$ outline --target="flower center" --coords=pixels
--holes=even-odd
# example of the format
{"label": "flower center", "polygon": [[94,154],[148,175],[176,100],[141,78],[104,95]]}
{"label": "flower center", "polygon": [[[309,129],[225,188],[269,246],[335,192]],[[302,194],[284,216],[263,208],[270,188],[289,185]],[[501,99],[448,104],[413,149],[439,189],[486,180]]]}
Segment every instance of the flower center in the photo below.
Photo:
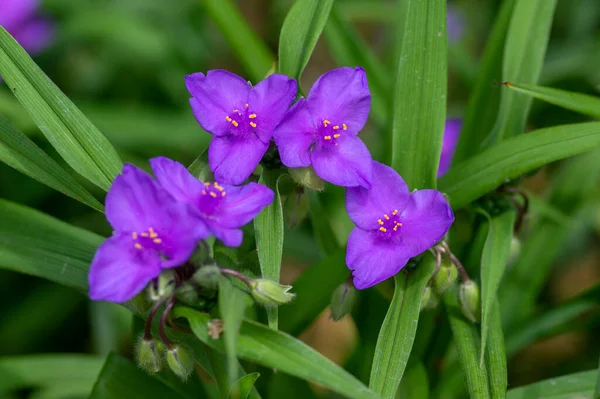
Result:
{"label": "flower center", "polygon": [[347,130],[347,125],[344,123],[338,124],[334,124],[327,119],[322,120],[322,126],[319,126],[318,133],[321,144],[325,145],[329,145],[333,144],[337,146],[338,145],[337,140],[341,137],[343,132]]}
{"label": "flower center", "polygon": [[258,125],[256,124],[258,123],[257,114],[249,110],[249,104],[245,103],[243,110],[234,109],[231,114],[227,115],[224,119],[232,125],[230,132],[234,135],[246,135],[254,132]]}
{"label": "flower center", "polygon": [[134,242],[134,246],[137,250],[152,249],[159,250],[163,242],[158,233],[150,226],[147,231],[141,232],[132,232],[131,235]]}
{"label": "flower center", "polygon": [[202,195],[198,198],[197,203],[198,208],[204,216],[208,218],[216,212],[221,201],[226,196],[226,192],[224,187],[220,186],[218,182],[204,182],[205,187],[201,192]]}
{"label": "flower center", "polygon": [[384,217],[377,220],[377,221],[380,226],[379,231],[387,236],[391,235],[399,230],[402,224],[398,215],[398,210],[392,210],[391,215],[385,214],[382,216]]}

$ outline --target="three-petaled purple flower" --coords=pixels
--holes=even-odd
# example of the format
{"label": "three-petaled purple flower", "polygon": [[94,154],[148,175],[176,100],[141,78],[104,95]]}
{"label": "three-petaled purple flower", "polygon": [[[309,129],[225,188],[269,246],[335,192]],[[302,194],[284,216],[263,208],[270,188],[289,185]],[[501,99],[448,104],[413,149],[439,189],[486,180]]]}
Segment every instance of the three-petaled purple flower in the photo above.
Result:
{"label": "three-petaled purple flower", "polygon": [[228,246],[238,246],[242,244],[243,234],[240,227],[251,221],[261,210],[272,202],[274,198],[274,193],[270,188],[253,182],[239,187],[213,182],[203,182],[195,178],[182,164],[163,157],[159,157],[150,160],[154,174],[164,189],[168,191],[176,200],[190,205],[193,210],[192,222],[203,228],[207,228],[220,240]]}
{"label": "three-petaled purple flower", "polygon": [[39,0],[2,0],[0,3],[0,24],[30,53],[34,54],[44,49],[52,40],[54,36],[54,30],[53,25],[48,19],[37,14]]}
{"label": "three-petaled purple flower", "polygon": [[353,272],[355,286],[359,289],[364,289],[374,285],[394,275],[405,266],[409,259],[420,254],[432,246],[444,236],[453,222],[454,218],[451,208],[441,193],[435,190],[420,190],[410,193],[405,182],[391,167],[373,161],[373,179],[371,191],[361,187],[348,188],[346,195],[346,206],[348,214],[357,227],[351,232],[348,242],[346,263]]}
{"label": "three-petaled purple flower", "polygon": [[210,70],[207,74],[197,73],[185,77],[186,86],[192,97],[190,101],[194,116],[203,129],[212,134],[214,138],[210,143],[208,156],[210,166],[217,180],[229,184],[240,184],[247,179],[259,163],[268,148],[273,132],[294,100],[297,92],[297,84],[295,80],[279,74],[271,75],[253,87],[241,77],[224,70]]}
{"label": "three-petaled purple flower", "polygon": [[370,107],[371,98],[365,72],[361,67],[344,67],[329,71],[320,77],[312,87],[306,99],[301,99],[292,107],[274,133],[274,138],[279,150],[282,163],[291,168],[307,167],[311,165],[319,177],[336,185],[352,187],[357,186],[370,188],[372,175],[372,158],[366,145],[356,136],[366,123]]}
{"label": "three-petaled purple flower", "polygon": [[438,177],[439,177],[446,173],[450,168],[455,151],[458,144],[462,122],[460,119],[447,119],[446,121],[444,133],[440,160],[438,170]]}
{"label": "three-petaled purple flower", "polygon": [[92,262],[89,274],[90,297],[94,300],[103,300],[115,302],[124,302],[136,295],[152,280],[158,277],[162,269],[180,266],[190,257],[196,247],[198,240],[205,238],[210,234],[207,228],[194,222],[193,213],[187,204],[177,202],[149,175],[136,167],[126,164],[121,175],[116,177],[106,197],[106,216],[115,233],[98,248]]}

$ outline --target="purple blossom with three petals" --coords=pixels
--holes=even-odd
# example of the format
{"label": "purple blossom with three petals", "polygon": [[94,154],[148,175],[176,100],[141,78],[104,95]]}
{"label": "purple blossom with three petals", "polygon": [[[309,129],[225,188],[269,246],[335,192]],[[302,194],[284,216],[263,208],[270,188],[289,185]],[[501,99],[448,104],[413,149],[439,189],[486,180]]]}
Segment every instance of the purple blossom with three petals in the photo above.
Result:
{"label": "purple blossom with three petals", "polygon": [[229,184],[240,184],[247,179],[259,163],[268,148],[273,132],[294,100],[297,93],[297,84],[295,80],[279,74],[274,74],[253,86],[237,75],[223,70],[210,70],[207,74],[197,73],[185,77],[186,87],[192,96],[190,102],[194,116],[202,128],[214,136],[209,146],[208,155],[210,167],[218,181]]}
{"label": "purple blossom with three petals", "polygon": [[321,76],[312,87],[306,99],[300,99],[289,111],[274,132],[274,139],[278,147],[282,163],[291,168],[296,168],[312,166],[319,177],[336,185],[351,187],[355,186],[370,187],[372,174],[372,160],[371,155],[365,144],[356,136],[364,126],[368,117],[371,99],[365,72],[361,67],[344,67],[332,70]]}
{"label": "purple blossom with three petals", "polygon": [[266,186],[252,182],[240,187],[233,186],[216,182],[203,182],[194,177],[182,164],[163,157],[159,157],[150,160],[153,171],[161,186],[171,194],[176,200],[190,205],[193,210],[192,221],[200,226],[206,226],[216,237],[228,246],[238,246],[242,244],[243,233],[240,228],[252,220],[261,210],[272,202],[274,198],[274,192]]}
{"label": "purple blossom with three petals", "polygon": [[54,37],[54,26],[52,22],[46,18],[38,14],[39,0],[0,0],[0,25],[4,27],[15,39],[19,44],[32,54],[38,53],[48,46]]}
{"label": "purple blossom with three petals", "polygon": [[450,168],[455,151],[458,144],[462,122],[460,119],[446,119],[441,155],[437,175],[439,177],[446,173]]}
{"label": "purple blossom with three petals", "polygon": [[411,193],[402,178],[390,167],[373,161],[373,178],[371,191],[361,187],[348,188],[346,194],[346,208],[350,218],[357,227],[350,234],[347,247],[346,262],[354,277],[354,285],[359,289],[368,288],[394,275],[404,267],[410,258],[415,257],[431,247],[445,235],[454,220],[453,212],[443,195],[435,190],[418,190]]}
{"label": "purple blossom with three petals", "polygon": [[141,292],[150,281],[158,277],[162,269],[180,266],[189,259],[197,245],[198,241],[207,237],[210,233],[206,226],[195,223],[192,211],[188,205],[178,202],[170,195],[148,174],[132,165],[126,164],[122,172],[114,181],[106,197],[106,216],[114,231],[113,235],[100,246],[93,259],[89,273],[90,299],[117,302],[125,302]]}

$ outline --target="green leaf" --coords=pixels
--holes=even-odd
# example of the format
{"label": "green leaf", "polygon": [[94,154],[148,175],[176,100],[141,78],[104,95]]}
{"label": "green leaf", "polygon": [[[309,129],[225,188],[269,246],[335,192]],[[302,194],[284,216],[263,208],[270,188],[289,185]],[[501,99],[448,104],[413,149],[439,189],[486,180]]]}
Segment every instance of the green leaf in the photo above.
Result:
{"label": "green leaf", "polygon": [[[517,0],[511,19],[507,35],[503,61],[503,81],[535,84],[539,79],[546,51],[556,4],[557,0]],[[523,133],[531,104],[532,99],[504,89],[501,95],[500,109],[497,122],[490,138],[492,142]]]}
{"label": "green leaf", "polygon": [[447,68],[446,11],[445,0],[406,0],[407,10],[395,90],[392,130],[392,142],[387,144],[392,147],[392,167],[404,178],[411,189],[435,188],[446,114]]}
{"label": "green leaf", "polygon": [[[228,358],[227,360],[227,355],[220,352],[213,348],[203,344],[195,340],[199,345],[203,347],[211,367],[213,373],[212,377],[216,382],[221,395],[220,395],[223,399],[231,397],[232,393],[237,394],[236,389],[241,388],[238,383],[247,376],[245,371],[236,358],[234,366],[238,368],[236,373],[242,376],[240,380],[230,379],[230,374],[227,369],[231,366]],[[253,385],[243,385],[250,390],[250,398],[260,398],[256,389]]]}
{"label": "green leaf", "polygon": [[383,398],[394,398],[410,356],[416,334],[420,310],[421,296],[435,268],[435,259],[428,254],[421,261],[415,271],[408,274],[400,273],[395,276],[395,290],[393,298],[379,333],[372,366],[369,386]]}
{"label": "green leaf", "polygon": [[25,108],[45,136],[58,152],[73,169],[101,188],[108,190],[113,179],[121,170],[122,162],[111,144],[69,99],[50,80],[11,36],[4,29],[0,27],[0,74],[6,81],[13,93]]}
{"label": "green leaf", "polygon": [[259,378],[260,374],[256,372],[245,375],[236,382],[232,388],[231,392],[229,394],[229,398],[234,399],[248,399],[251,395],[252,389],[257,379]]}
{"label": "green leaf", "polygon": [[600,365],[597,371],[596,384],[596,386],[594,392],[594,399],[596,399],[600,398]]}
{"label": "green leaf", "polygon": [[103,358],[97,356],[70,354],[45,354],[41,355],[11,356],[0,357],[0,377],[0,393],[15,390],[36,387],[51,387],[82,382],[89,385],[88,395],[102,367]]}
{"label": "green leaf", "polygon": [[347,267],[345,261],[346,248],[341,248],[306,270],[292,283],[296,297],[293,302],[286,306],[285,312],[282,312],[280,320],[280,329],[292,335],[298,335],[308,327],[318,316],[325,309],[329,306],[333,291],[349,277],[350,273]]}
{"label": "green leaf", "polygon": [[[262,277],[278,282],[280,281],[280,272],[282,257],[284,234],[284,227],[282,203],[278,188],[278,175],[276,171],[271,170],[264,168],[261,176],[259,182],[271,188],[275,193],[275,197],[272,203],[264,209],[254,220],[254,226],[256,238],[256,243]],[[276,307],[267,309],[268,321],[270,327],[274,329],[278,329],[278,309]]]}
{"label": "green leaf", "polygon": [[340,247],[330,223],[330,218],[328,218],[321,202],[322,198],[314,191],[308,192],[310,204],[310,218],[316,240],[321,250],[324,254],[329,255],[337,251]]}
{"label": "green leaf", "polygon": [[480,66],[475,85],[470,95],[467,107],[465,112],[461,129],[459,142],[452,162],[456,164],[468,158],[481,151],[483,142],[493,129],[497,118],[500,101],[501,91],[492,85],[502,80],[502,61],[505,39],[514,6],[516,0],[504,0],[495,21],[482,57]]}
{"label": "green leaf", "polygon": [[279,61],[278,70],[281,73],[299,80],[302,73],[309,60],[315,46],[327,21],[334,0],[295,0],[284,21],[281,31],[279,42]]}
{"label": "green leaf", "polygon": [[90,399],[103,399],[126,398],[130,399],[171,398],[181,398],[192,399],[187,395],[183,394],[146,373],[128,360],[115,354],[109,355],[91,394]]}
{"label": "green leaf", "polygon": [[208,149],[198,156],[188,168],[189,172],[193,175],[200,180],[205,181],[210,181],[213,176],[208,161]]}
{"label": "green leaf", "polygon": [[274,57],[266,45],[249,25],[247,21],[236,6],[232,0],[201,0],[206,10],[224,36],[235,55],[254,81],[258,81],[264,78],[267,73],[274,63]]}
{"label": "green leaf", "polygon": [[481,310],[482,314],[481,333],[481,357],[480,364],[484,360],[488,330],[491,322],[492,312],[496,298],[496,293],[508,262],[516,217],[516,210],[512,209],[497,216],[490,218],[486,215],[489,219],[489,227],[488,234],[483,249],[481,263]]}
{"label": "green leaf", "polygon": [[406,374],[401,382],[396,395],[396,399],[411,399],[415,398],[422,399],[429,399],[429,381],[426,368],[421,360],[408,368]]}
{"label": "green leaf", "polygon": [[[284,333],[266,327],[258,323],[250,321],[243,321],[237,345],[237,353],[240,358],[286,373],[320,384],[331,390],[352,398],[361,399],[378,398],[378,396],[350,374],[302,342]],[[174,317],[183,317],[187,319],[196,337],[208,345],[222,352],[225,350],[222,340],[214,340],[209,336],[207,324],[212,316],[184,307],[176,307],[174,311]]]}
{"label": "green leaf", "polygon": [[228,365],[228,374],[231,381],[237,380],[238,363],[236,357],[236,349],[237,337],[246,309],[250,304],[248,295],[236,286],[226,277],[219,278],[219,312],[223,321],[223,325],[224,329],[223,333]]}
{"label": "green leaf", "polygon": [[449,320],[461,367],[466,381],[469,393],[471,399],[485,399],[490,398],[487,365],[480,365],[480,338],[475,325],[463,317],[458,301],[456,288],[446,291],[443,295],[443,300]]}
{"label": "green leaf", "polygon": [[26,136],[18,130],[0,114],[0,160],[22,173],[44,184],[99,211],[103,212],[103,206],[83,187],[57,163]]}
{"label": "green leaf", "polygon": [[505,399],[508,384],[507,377],[507,366],[506,353],[504,343],[504,338],[499,303],[495,300],[492,313],[489,324],[488,345],[485,355],[485,361],[489,382],[491,398],[496,399]]}
{"label": "green leaf", "polygon": [[600,97],[599,97],[552,88],[539,86],[528,84],[524,84],[509,82],[503,84],[513,90],[564,108],[595,118],[600,118]]}
{"label": "green leaf", "polygon": [[577,398],[586,399],[597,399],[593,396],[598,370],[591,370],[589,371],[581,372],[550,379],[525,386],[509,390],[507,394],[507,399],[573,399]]}
{"label": "green leaf", "polygon": [[600,122],[591,122],[578,124],[564,125],[537,130],[530,133],[505,140],[489,148],[477,155],[457,165],[441,178],[439,182],[439,189],[450,197],[451,204],[454,209],[461,208],[510,179],[515,178],[548,163],[581,153],[600,145]]}
{"label": "green leaf", "polygon": [[87,274],[90,263],[97,248],[101,243],[103,238],[91,232],[75,227],[32,209],[3,200],[0,200],[0,260],[0,267],[40,277],[81,290],[87,289]]}

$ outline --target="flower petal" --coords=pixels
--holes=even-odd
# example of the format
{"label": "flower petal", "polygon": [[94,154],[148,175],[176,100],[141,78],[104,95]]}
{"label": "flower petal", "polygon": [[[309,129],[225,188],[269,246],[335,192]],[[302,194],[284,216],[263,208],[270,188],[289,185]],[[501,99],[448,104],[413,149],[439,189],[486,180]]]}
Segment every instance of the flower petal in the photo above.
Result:
{"label": "flower petal", "polygon": [[344,135],[337,140],[338,146],[316,144],[311,154],[311,160],[315,171],[319,177],[336,185],[349,187],[360,186],[367,188],[371,188],[372,173],[372,162],[371,155],[365,144],[357,137]]}
{"label": "flower petal", "polygon": [[209,227],[216,238],[223,242],[226,246],[231,247],[238,247],[242,244],[243,238],[243,231],[240,229],[233,229],[225,228],[214,222],[209,222]]}
{"label": "flower petal", "polygon": [[212,140],[209,147],[209,164],[217,181],[228,184],[241,184],[247,179],[257,166],[268,148],[268,144],[263,143],[256,135],[250,135],[245,138],[231,137],[223,138],[217,137]]}
{"label": "flower petal", "polygon": [[106,197],[106,216],[114,230],[127,232],[136,231],[143,231],[152,226],[157,229],[163,227],[168,219],[165,215],[165,205],[170,203],[174,200],[167,192],[162,189],[152,177],[140,169],[130,164],[126,164],[123,168],[123,172],[115,178]]}
{"label": "flower petal", "polygon": [[34,14],[39,4],[39,0],[2,0],[0,3],[0,12],[1,24],[9,33],[14,34],[17,28]]}
{"label": "flower petal", "polygon": [[286,114],[282,121],[277,127],[273,133],[274,139],[279,151],[282,163],[288,167],[296,168],[309,166],[311,164],[310,155],[310,149],[316,138],[317,130],[313,123],[312,118],[308,110],[306,99],[300,99]]}
{"label": "flower petal", "polygon": [[458,142],[460,134],[461,124],[462,124],[460,119],[450,119],[446,121],[443,139],[443,142],[437,176],[439,177],[447,172],[450,168],[452,161]]}
{"label": "flower petal", "polygon": [[400,220],[402,224],[401,232],[400,236],[402,243],[410,257],[414,257],[430,248],[445,235],[454,220],[454,215],[448,203],[442,194],[435,190],[419,190],[410,194],[410,198],[406,207],[400,214]]}
{"label": "flower petal", "polygon": [[153,251],[136,250],[130,237],[125,235],[117,235],[106,240],[98,249],[92,261],[88,278],[90,288],[89,295],[92,300],[102,300],[120,303],[127,301],[142,291],[149,282],[160,274],[160,259],[157,253]]}
{"label": "flower petal", "polygon": [[255,132],[263,142],[268,143],[272,136],[274,130],[290,107],[297,93],[297,84],[295,80],[280,74],[273,74],[264,79],[251,89],[248,102],[250,106],[249,110],[258,116],[253,120],[257,125]]}
{"label": "flower petal", "polygon": [[50,20],[43,18],[35,18],[18,27],[13,34],[16,41],[30,53],[33,54],[38,53],[47,47],[54,40],[54,25]]}
{"label": "flower petal", "polygon": [[180,163],[165,157],[156,157],[149,160],[153,172],[157,180],[161,186],[165,190],[178,201],[185,201],[191,203],[199,196],[204,188],[204,184],[192,175],[185,166]]}
{"label": "flower petal", "polygon": [[171,204],[165,209],[171,221],[170,229],[165,234],[161,236],[163,243],[163,254],[167,257],[161,263],[161,268],[168,268],[180,266],[188,260],[197,246],[198,241],[202,240],[210,236],[211,232],[201,215],[187,203],[181,202]]}
{"label": "flower petal", "polygon": [[346,262],[354,277],[354,284],[357,289],[364,289],[372,286],[391,277],[400,271],[406,264],[410,258],[404,251],[398,249],[393,240],[381,240],[377,232],[370,232],[355,228],[349,236],[346,257]]}
{"label": "flower petal", "polygon": [[274,200],[274,192],[269,188],[261,184],[251,182],[243,186],[239,187],[224,185],[226,196],[218,209],[218,214],[214,215],[217,222],[222,226],[228,228],[238,228],[248,223],[268,205]]}
{"label": "flower petal", "polygon": [[190,102],[195,118],[204,130],[216,136],[221,136],[229,134],[231,126],[225,119],[235,109],[241,109],[248,100],[250,89],[249,84],[242,78],[230,72],[223,70],[211,70],[205,75],[202,73],[196,73],[185,76],[185,82],[188,90],[193,97]]}
{"label": "flower petal", "polygon": [[374,230],[379,228],[377,220],[381,218],[383,214],[389,213],[396,209],[400,211],[404,209],[409,199],[409,190],[407,185],[398,173],[389,166],[373,161],[372,188],[369,190],[362,187],[352,187],[347,189],[346,194],[346,209],[351,220],[360,228],[366,230]]}
{"label": "flower petal", "polygon": [[320,77],[311,88],[307,98],[309,111],[314,119],[319,123],[325,119],[330,120],[332,124],[340,124],[345,123],[347,127],[346,133],[356,135],[364,126],[367,120],[370,108],[371,98],[365,71],[360,67],[353,68],[345,67],[331,70]]}

